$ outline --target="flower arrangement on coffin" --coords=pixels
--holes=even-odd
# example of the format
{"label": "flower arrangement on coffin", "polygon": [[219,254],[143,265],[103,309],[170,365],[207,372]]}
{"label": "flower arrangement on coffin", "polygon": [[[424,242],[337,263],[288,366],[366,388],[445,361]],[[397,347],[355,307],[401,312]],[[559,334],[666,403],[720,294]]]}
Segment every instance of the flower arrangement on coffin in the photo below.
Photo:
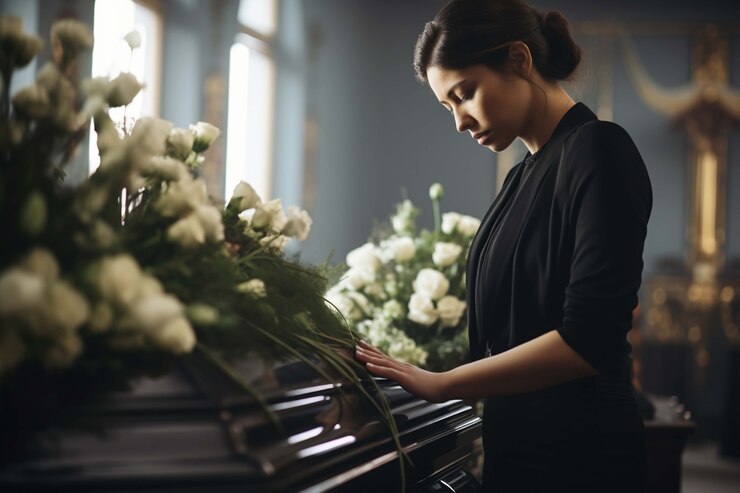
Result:
{"label": "flower arrangement on coffin", "polygon": [[417,235],[416,218],[419,211],[408,199],[397,205],[395,214],[390,217],[390,230],[377,231],[378,240],[369,242],[350,252],[346,258],[347,270],[342,280],[328,291],[326,298],[334,304],[357,331],[391,355],[402,360],[434,370],[446,370],[468,361],[468,351],[465,274],[467,255],[472,239],[480,224],[479,219],[453,212],[440,214],[440,203],[443,193],[442,185],[434,184],[429,190],[434,209],[435,227],[433,231],[422,229]]}
{"label": "flower arrangement on coffin", "polygon": [[[355,338],[322,298],[327,282],[322,270],[286,258],[282,250],[291,238],[306,239],[312,219],[298,207],[284,211],[278,199],[264,202],[247,183],[240,183],[226,207],[217,207],[207,196],[205,182],[195,177],[204,152],[220,131],[203,121],[184,130],[158,118],[140,117],[127,133],[109,117],[109,108],[127,106],[143,87],[132,74],[83,81],[84,100],[69,77],[79,51],[92,47],[92,35],[85,25],[73,20],[57,21],[51,30],[52,59],[39,70],[35,83],[17,92],[11,101],[9,88],[14,70],[27,64],[43,48],[41,39],[23,32],[20,19],[0,15],[0,69],[3,78],[0,105],[0,222],[5,238],[0,244],[0,429],[5,454],[10,454],[26,433],[51,425],[55,414],[47,410],[78,404],[103,392],[126,388],[135,377],[160,370],[179,358],[196,357],[215,365],[250,392],[255,392],[229,365],[230,359],[256,353],[265,360],[301,358],[328,379],[335,374],[355,381],[365,370],[336,348],[352,349]],[[63,170],[93,119],[101,161],[97,171],[77,187],[63,184]],[[126,39],[134,50],[136,35]]]}

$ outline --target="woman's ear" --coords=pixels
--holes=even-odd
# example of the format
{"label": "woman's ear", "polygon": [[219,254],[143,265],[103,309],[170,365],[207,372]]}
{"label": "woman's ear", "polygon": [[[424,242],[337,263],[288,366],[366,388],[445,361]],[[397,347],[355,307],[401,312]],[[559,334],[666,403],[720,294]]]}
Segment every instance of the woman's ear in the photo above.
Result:
{"label": "woman's ear", "polygon": [[524,42],[516,41],[509,46],[509,62],[512,70],[516,73],[525,78],[529,78],[532,70],[533,63],[531,53],[528,46]]}

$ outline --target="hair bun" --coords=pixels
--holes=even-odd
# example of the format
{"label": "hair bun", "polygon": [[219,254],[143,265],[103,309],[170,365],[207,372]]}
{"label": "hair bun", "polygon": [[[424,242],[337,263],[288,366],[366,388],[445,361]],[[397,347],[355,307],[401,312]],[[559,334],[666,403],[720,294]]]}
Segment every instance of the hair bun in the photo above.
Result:
{"label": "hair bun", "polygon": [[579,64],[581,59],[581,50],[572,38],[567,19],[558,11],[550,11],[548,12],[537,12],[538,18],[542,32],[547,42],[549,50],[547,58],[548,76],[558,80],[564,80],[572,76]]}

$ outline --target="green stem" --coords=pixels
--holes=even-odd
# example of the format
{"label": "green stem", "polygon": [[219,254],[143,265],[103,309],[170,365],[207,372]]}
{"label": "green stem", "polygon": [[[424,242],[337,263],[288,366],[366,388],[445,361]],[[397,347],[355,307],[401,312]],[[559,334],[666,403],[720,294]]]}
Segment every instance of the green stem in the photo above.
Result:
{"label": "green stem", "polygon": [[440,206],[439,199],[433,199],[434,223],[434,227],[435,237],[438,237],[441,231],[441,221]]}

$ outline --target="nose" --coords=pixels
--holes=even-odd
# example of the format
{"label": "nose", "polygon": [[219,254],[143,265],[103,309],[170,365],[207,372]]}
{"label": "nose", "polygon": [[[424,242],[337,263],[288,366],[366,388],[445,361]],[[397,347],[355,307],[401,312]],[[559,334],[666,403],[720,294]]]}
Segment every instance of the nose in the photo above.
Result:
{"label": "nose", "polygon": [[461,133],[469,129],[473,126],[474,122],[473,118],[466,112],[458,108],[458,109],[453,110],[454,114],[455,124],[457,131]]}

